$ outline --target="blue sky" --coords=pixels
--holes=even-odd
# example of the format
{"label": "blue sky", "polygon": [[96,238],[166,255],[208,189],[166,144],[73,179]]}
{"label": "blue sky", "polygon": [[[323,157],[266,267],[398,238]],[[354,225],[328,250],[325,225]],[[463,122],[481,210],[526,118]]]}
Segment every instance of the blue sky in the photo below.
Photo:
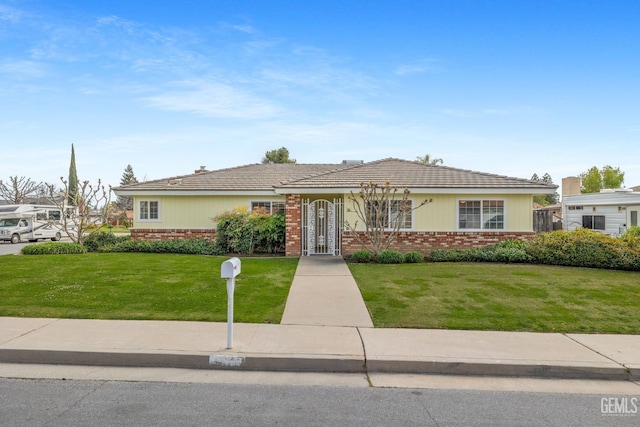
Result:
{"label": "blue sky", "polygon": [[321,1],[223,1],[112,0],[108,1],[0,0],[0,180],[16,175],[51,183],[68,174],[71,143],[75,146],[78,178],[118,185],[128,163],[141,181],[191,173],[202,165],[214,169],[259,162],[266,151],[284,146],[299,163],[338,163],[345,159],[373,160],[392,157],[412,160],[427,153],[449,166],[525,178],[548,172],[558,185],[563,177],[580,174],[593,166],[613,165],[625,171],[625,186],[640,185],[640,1],[402,1]]}

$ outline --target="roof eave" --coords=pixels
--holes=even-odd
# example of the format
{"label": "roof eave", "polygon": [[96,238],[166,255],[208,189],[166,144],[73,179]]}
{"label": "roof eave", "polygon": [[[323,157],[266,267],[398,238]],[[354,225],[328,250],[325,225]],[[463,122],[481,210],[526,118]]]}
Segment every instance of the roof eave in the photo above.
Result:
{"label": "roof eave", "polygon": [[[409,192],[417,194],[553,194],[556,188],[519,188],[497,187],[477,187],[479,188],[468,187],[408,187]],[[337,187],[315,188],[291,187],[279,187],[275,189],[275,194],[347,194],[360,191],[360,187]]]}

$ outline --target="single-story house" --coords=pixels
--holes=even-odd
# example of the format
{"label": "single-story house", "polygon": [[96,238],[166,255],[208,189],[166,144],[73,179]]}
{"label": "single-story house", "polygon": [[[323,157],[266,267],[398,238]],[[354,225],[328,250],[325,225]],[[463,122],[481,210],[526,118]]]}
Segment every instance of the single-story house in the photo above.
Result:
{"label": "single-story house", "polygon": [[586,228],[614,236],[618,236],[625,232],[630,226],[638,226],[638,213],[640,209],[640,192],[635,192],[630,189],[605,189],[597,193],[579,194],[562,196],[564,230],[573,230],[577,228]]}
{"label": "single-story house", "polygon": [[[197,237],[214,239],[216,234],[214,217],[238,207],[250,209],[265,208],[271,212],[284,212],[286,219],[286,255],[293,256],[320,254],[347,255],[362,248],[353,234],[344,228],[345,221],[354,224],[357,220],[349,195],[359,193],[361,183],[389,184],[410,190],[409,200],[415,207],[425,198],[433,201],[413,211],[405,220],[393,248],[403,252],[414,250],[426,253],[435,248],[459,248],[483,246],[509,239],[527,239],[533,236],[533,195],[553,193],[558,186],[528,180],[391,158],[371,162],[345,161],[339,164],[255,164],[210,171],[201,168],[192,174],[122,186],[114,189],[117,195],[134,197],[134,227],[131,232],[133,238],[150,240]],[[393,216],[393,202],[389,207],[389,217]]]}

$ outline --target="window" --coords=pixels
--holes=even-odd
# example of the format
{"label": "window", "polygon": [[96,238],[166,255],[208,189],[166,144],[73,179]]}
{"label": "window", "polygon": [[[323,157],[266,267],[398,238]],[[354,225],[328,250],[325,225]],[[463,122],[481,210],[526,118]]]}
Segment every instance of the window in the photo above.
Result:
{"label": "window", "polygon": [[139,220],[146,221],[159,221],[159,201],[143,200],[139,202]]}
{"label": "window", "polygon": [[265,209],[267,213],[274,214],[279,214],[277,213],[284,214],[285,212],[285,202],[277,201],[252,201],[251,204],[251,211],[261,208]]}
{"label": "window", "polygon": [[605,230],[605,215],[582,215],[582,224],[583,228],[595,230]]}
{"label": "window", "polygon": [[471,229],[504,230],[504,200],[460,200],[458,207],[458,225],[459,229]]}
{"label": "window", "polygon": [[[380,205],[378,201],[375,205],[370,205],[368,208],[368,213],[375,228],[380,225],[386,228],[394,228],[399,224],[399,229],[412,229],[412,215],[411,211],[412,207],[412,200],[393,200]],[[405,213],[404,217],[402,217],[404,211]]]}
{"label": "window", "polygon": [[638,224],[638,211],[631,211],[630,214],[630,221],[632,226],[637,226]]}
{"label": "window", "polygon": [[568,206],[568,210],[582,210],[585,208],[582,206]]}

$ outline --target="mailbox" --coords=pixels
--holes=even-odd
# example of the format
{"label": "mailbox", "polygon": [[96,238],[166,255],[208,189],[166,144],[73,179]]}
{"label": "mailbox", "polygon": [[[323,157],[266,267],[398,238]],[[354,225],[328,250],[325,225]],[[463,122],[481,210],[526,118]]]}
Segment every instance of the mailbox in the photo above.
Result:
{"label": "mailbox", "polygon": [[234,278],[241,272],[241,264],[240,259],[236,257],[232,257],[222,263],[221,270],[221,278],[225,278],[229,279]]}

